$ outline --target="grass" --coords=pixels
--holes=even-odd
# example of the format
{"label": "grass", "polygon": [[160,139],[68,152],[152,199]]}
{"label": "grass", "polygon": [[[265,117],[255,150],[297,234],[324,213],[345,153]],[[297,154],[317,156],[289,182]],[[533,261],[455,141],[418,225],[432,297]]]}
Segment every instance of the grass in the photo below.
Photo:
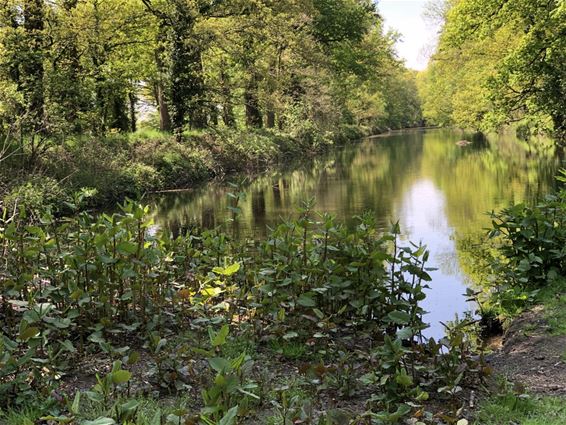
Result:
{"label": "grass", "polygon": [[549,326],[549,332],[553,335],[566,335],[566,293],[563,292],[566,287],[566,279],[563,278],[541,291],[539,298],[544,307],[544,311],[545,319]]}
{"label": "grass", "polygon": [[[153,425],[155,416],[158,411],[167,415],[187,409],[191,407],[189,399],[184,397],[156,400],[156,399],[144,397],[135,399],[138,403],[136,420],[130,425]],[[82,397],[80,405],[80,413],[72,423],[83,423],[83,421],[93,421],[99,418],[113,416],[111,410],[115,410],[115,407],[133,399],[118,400],[112,407],[104,407],[89,401],[86,397]],[[41,412],[38,408],[34,409],[27,409],[16,411],[0,412],[0,425],[34,425],[40,422],[40,418],[49,415],[45,412]],[[54,408],[52,413],[57,413]]]}
{"label": "grass", "polygon": [[185,140],[179,144],[172,135],[148,127],[131,134],[110,133],[103,137],[95,137],[87,135],[70,137],[63,141],[57,141],[37,162],[32,169],[42,170],[35,176],[18,156],[2,163],[5,172],[0,175],[0,201],[10,208],[16,202],[41,211],[46,205],[53,205],[64,213],[65,204],[80,188],[91,188],[95,189],[87,207],[99,207],[112,204],[127,197],[138,198],[145,193],[166,189],[186,188],[210,179],[240,172],[251,173],[262,171],[284,159],[314,155],[329,149],[336,143],[344,143],[359,139],[366,133],[360,128],[339,127],[331,136],[316,129],[307,126],[304,130],[285,133],[274,130],[250,130],[224,129],[220,131],[201,130],[184,132]]}
{"label": "grass", "polygon": [[307,347],[303,343],[288,341],[274,340],[270,342],[270,347],[274,352],[279,354],[288,359],[293,360],[302,359],[307,358]]}
{"label": "grass", "polygon": [[5,425],[34,425],[36,420],[41,416],[40,412],[36,409],[25,409],[17,412],[11,411],[6,413],[0,412],[0,424]]}
{"label": "grass", "polygon": [[502,396],[494,397],[488,400],[481,405],[476,421],[472,422],[478,425],[508,425],[512,424],[529,425],[562,425],[566,424],[566,399],[562,397],[529,397],[523,398],[513,394],[507,394]]}

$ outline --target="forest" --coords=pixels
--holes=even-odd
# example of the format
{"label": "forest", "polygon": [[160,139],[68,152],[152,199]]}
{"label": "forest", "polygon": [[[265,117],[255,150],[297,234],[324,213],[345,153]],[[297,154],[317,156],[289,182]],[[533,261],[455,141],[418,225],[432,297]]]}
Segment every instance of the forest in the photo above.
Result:
{"label": "forest", "polygon": [[99,189],[100,201],[113,202],[143,191],[180,187],[230,171],[252,168],[252,163],[273,162],[278,156],[321,150],[328,145],[385,129],[417,126],[422,122],[413,72],[407,70],[393,52],[394,34],[385,34],[375,5],[370,1],[315,0],[311,1],[132,1],[38,2],[3,2],[1,19],[0,70],[0,122],[5,138],[3,154],[4,168],[23,169],[24,180],[30,179],[30,169],[60,181],[71,175],[67,182],[74,190],[87,186]]}
{"label": "forest", "polygon": [[[566,144],[566,0],[431,0],[424,6],[426,21],[438,28],[438,39],[425,70],[409,69],[397,51],[404,35],[388,27],[377,0],[0,0],[0,424],[5,425],[374,425],[563,424],[566,317],[566,193],[563,149]],[[460,299],[472,308],[431,324],[427,303],[439,290],[435,279],[459,274],[469,277]],[[420,217],[430,227],[430,247],[451,246],[453,274],[431,249],[417,231]],[[452,232],[441,242],[438,221]],[[440,338],[429,333],[433,326],[443,329]],[[409,204],[417,213],[401,214]]]}

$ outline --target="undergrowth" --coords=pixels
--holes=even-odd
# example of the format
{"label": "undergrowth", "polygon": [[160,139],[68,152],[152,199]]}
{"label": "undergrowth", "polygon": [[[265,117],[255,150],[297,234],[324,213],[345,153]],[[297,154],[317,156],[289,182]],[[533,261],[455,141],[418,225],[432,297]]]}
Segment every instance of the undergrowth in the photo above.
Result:
{"label": "undergrowth", "polygon": [[[442,420],[456,422],[461,413],[465,382],[484,380],[482,359],[473,358],[475,342],[468,335],[468,320],[451,324],[446,337],[438,341],[422,338],[424,312],[421,305],[429,279],[427,247],[401,242],[398,223],[388,232],[379,231],[373,215],[360,216],[354,230],[349,230],[329,214],[315,215],[310,201],[301,206],[296,220],[283,221],[265,240],[252,244],[236,241],[219,229],[193,230],[174,239],[167,231],[155,231],[148,208],[128,201],[117,214],[93,216],[84,211],[67,218],[56,217],[48,210],[30,215],[22,206],[11,216],[6,209],[0,229],[0,290],[3,327],[0,348],[0,390],[2,407],[14,412],[26,407],[38,410],[46,422],[83,424],[146,423],[139,396],[149,392],[158,398],[191,395],[191,403],[168,414],[164,406],[152,412],[151,425],[166,423],[232,424],[245,423],[271,404],[284,423],[332,424],[334,409],[314,410],[311,405],[325,399],[364,398],[363,409],[352,413],[351,419],[359,424],[394,424],[408,417],[437,420],[423,405],[433,395],[446,405]],[[280,366],[274,356],[298,362],[294,374],[311,398],[301,400],[282,388]],[[71,388],[66,380],[95,357],[104,360],[94,373],[95,381],[88,391]],[[81,196],[67,207],[80,210]]]}

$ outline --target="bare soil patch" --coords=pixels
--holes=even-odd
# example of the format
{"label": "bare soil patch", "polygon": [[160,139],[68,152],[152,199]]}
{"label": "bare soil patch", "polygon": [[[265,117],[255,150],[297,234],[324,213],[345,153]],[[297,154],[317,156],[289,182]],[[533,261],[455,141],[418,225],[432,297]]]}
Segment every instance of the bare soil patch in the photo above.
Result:
{"label": "bare soil patch", "polygon": [[495,372],[501,374],[511,381],[522,386],[532,393],[547,395],[566,395],[566,335],[550,335],[548,324],[544,318],[544,310],[543,306],[538,306],[516,318],[503,337],[501,346],[497,352],[490,357],[490,362]]}

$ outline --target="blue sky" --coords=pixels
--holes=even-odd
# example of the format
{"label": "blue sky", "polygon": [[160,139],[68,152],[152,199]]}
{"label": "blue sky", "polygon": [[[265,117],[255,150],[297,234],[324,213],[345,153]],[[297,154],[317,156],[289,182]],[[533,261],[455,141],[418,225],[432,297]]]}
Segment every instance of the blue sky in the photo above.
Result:
{"label": "blue sky", "polygon": [[437,29],[423,19],[422,13],[428,0],[377,0],[378,7],[385,21],[385,29],[396,29],[402,36],[402,40],[397,45],[397,49],[399,56],[405,60],[406,64],[409,68],[421,70],[426,67],[428,55],[434,44]]}

